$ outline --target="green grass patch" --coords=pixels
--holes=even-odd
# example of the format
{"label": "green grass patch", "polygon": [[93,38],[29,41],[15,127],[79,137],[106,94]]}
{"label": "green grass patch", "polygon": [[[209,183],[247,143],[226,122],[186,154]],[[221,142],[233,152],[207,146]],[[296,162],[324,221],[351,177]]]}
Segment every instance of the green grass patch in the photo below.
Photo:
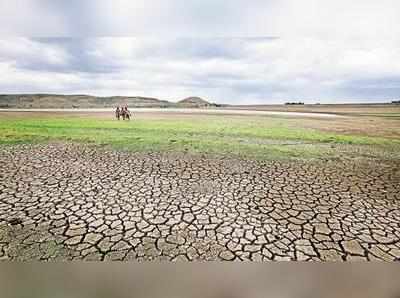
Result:
{"label": "green grass patch", "polygon": [[400,141],[374,137],[343,135],[290,126],[286,119],[261,117],[243,118],[211,116],[187,119],[137,119],[127,122],[111,120],[49,117],[43,118],[28,118],[0,119],[0,144],[9,144],[56,141],[68,141],[89,143],[99,145],[108,145],[118,149],[138,151],[183,151],[195,153],[227,154],[268,159],[291,158],[306,158],[323,156],[326,152],[322,149],[328,144],[354,145],[391,147],[400,145]]}

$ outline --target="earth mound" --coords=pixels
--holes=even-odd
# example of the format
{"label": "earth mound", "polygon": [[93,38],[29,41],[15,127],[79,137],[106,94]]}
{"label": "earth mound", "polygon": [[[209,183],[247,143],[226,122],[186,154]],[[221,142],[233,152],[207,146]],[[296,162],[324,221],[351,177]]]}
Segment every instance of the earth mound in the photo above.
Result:
{"label": "earth mound", "polygon": [[211,103],[204,99],[199,97],[188,97],[178,102],[178,104],[183,106],[190,107],[209,107],[216,106],[215,104]]}

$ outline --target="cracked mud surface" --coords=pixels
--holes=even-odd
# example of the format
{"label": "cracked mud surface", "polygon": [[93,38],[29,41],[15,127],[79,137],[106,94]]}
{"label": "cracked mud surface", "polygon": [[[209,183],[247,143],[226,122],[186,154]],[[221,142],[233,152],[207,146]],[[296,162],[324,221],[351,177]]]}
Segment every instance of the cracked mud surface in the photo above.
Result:
{"label": "cracked mud surface", "polygon": [[400,260],[400,164],[368,161],[288,162],[264,162],[179,154],[131,153],[111,151],[83,145],[52,144],[48,145],[22,145],[10,147],[0,147],[0,259],[27,260],[33,259],[52,260],[255,260]]}

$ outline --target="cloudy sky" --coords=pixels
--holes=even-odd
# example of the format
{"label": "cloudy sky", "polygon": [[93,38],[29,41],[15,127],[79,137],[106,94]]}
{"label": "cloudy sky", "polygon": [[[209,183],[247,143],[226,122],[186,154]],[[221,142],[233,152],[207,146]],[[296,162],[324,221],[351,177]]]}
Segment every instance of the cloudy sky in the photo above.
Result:
{"label": "cloudy sky", "polygon": [[194,95],[222,103],[280,103],[289,100],[300,100],[308,102],[386,102],[400,97],[400,1],[390,0],[331,0],[255,0],[251,1],[193,0],[148,1],[138,0],[90,0],[82,1],[40,0],[14,1],[0,0],[0,93],[53,93],[107,95],[140,95],[175,100]]}

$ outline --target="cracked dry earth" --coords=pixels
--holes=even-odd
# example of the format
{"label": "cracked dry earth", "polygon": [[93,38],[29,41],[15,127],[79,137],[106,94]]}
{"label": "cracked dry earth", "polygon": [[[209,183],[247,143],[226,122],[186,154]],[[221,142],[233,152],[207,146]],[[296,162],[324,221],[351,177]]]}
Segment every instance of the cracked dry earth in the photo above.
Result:
{"label": "cracked dry earth", "polygon": [[382,162],[354,161],[303,162],[251,161],[183,154],[137,153],[118,152],[89,146],[69,144],[51,144],[47,145],[21,145],[10,147],[0,147],[0,258],[16,260],[75,260],[220,260],[400,260],[400,175],[399,164]]}

